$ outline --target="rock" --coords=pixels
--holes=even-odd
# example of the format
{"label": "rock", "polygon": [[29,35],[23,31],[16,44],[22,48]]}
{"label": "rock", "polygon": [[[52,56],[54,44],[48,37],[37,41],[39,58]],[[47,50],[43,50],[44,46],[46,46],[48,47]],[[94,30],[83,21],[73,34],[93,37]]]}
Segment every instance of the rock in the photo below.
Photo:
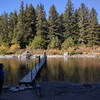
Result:
{"label": "rock", "polygon": [[68,52],[65,52],[64,55],[64,57],[68,57]]}
{"label": "rock", "polygon": [[21,57],[25,56],[26,58],[30,58],[31,54],[32,53],[28,50],[24,52]]}

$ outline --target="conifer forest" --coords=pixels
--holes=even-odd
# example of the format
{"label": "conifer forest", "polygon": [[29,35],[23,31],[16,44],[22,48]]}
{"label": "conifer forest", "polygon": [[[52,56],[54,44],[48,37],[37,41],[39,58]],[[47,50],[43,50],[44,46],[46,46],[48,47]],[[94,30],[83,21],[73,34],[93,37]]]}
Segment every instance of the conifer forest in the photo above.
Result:
{"label": "conifer forest", "polygon": [[24,6],[24,2],[22,1],[20,6],[20,10],[17,12],[16,10],[8,14],[5,12],[1,15],[0,16],[0,47],[1,45],[3,49],[5,46],[13,49],[15,45],[15,47],[19,47],[20,49],[24,49],[28,47],[32,48],[33,49],[47,49],[45,50],[52,49],[60,49],[58,50],[66,49],[70,47],[78,46],[82,46],[82,45],[90,47],[96,46],[100,46],[100,25],[98,21],[97,14],[95,8],[93,8],[89,10],[87,6],[83,3],[82,3],[78,9],[74,9],[73,5],[75,5],[70,1],[72,0],[68,0],[68,2],[66,1],[64,13],[59,14],[56,9],[55,5],[52,5],[49,11],[49,14],[47,18],[45,10],[44,7],[44,5],[40,4],[35,8],[34,7],[32,4]]}

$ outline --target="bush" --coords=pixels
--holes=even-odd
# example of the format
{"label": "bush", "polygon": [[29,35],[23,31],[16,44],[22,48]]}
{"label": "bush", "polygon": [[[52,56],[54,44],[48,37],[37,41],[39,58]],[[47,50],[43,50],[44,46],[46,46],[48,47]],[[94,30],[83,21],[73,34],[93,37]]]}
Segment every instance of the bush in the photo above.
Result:
{"label": "bush", "polygon": [[70,47],[73,47],[74,45],[74,40],[70,37],[67,39],[66,39],[62,45],[62,49],[66,50]]}
{"label": "bush", "polygon": [[3,45],[1,45],[0,48],[0,50],[2,50],[7,48],[9,48]]}
{"label": "bush", "polygon": [[36,36],[30,45],[30,48],[35,49],[45,49],[46,47],[46,42],[42,37],[38,36]]}
{"label": "bush", "polygon": [[68,53],[71,55],[83,54],[81,51],[74,51],[72,52]]}
{"label": "bush", "polygon": [[48,55],[62,55],[62,52],[58,49],[51,49],[46,51]]}
{"label": "bush", "polygon": [[0,50],[0,54],[8,54],[6,55],[10,54],[12,54],[14,53],[7,49],[3,49],[5,50]]}
{"label": "bush", "polygon": [[0,54],[12,54],[12,52],[10,50],[8,46],[2,45],[0,47]]}
{"label": "bush", "polygon": [[55,49],[60,48],[60,44],[61,44],[59,39],[57,38],[59,37],[52,37],[50,44],[48,45],[48,49]]}
{"label": "bush", "polygon": [[10,50],[14,53],[18,50],[20,49],[20,45],[18,44],[13,44],[15,45],[11,45]]}

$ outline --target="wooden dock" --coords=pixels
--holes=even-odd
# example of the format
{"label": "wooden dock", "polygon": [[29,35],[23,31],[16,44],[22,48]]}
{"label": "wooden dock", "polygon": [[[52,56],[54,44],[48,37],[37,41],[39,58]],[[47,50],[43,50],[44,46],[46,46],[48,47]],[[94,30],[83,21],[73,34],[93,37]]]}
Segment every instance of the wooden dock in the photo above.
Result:
{"label": "wooden dock", "polygon": [[45,63],[47,58],[45,54],[40,61],[28,74],[21,80],[20,80],[19,84],[31,84],[35,79],[38,73]]}

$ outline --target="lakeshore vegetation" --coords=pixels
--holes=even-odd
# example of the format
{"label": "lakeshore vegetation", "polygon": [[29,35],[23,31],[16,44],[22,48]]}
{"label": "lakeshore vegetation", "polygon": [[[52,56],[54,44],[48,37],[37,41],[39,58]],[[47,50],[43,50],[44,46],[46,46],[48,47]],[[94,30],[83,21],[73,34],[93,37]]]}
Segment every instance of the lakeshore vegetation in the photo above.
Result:
{"label": "lakeshore vegetation", "polygon": [[0,17],[0,54],[12,54],[17,52],[17,51],[21,52],[21,50],[29,49],[29,50],[37,52],[42,52],[42,50],[47,50],[51,55],[51,53],[56,54],[61,54],[61,51],[67,51],[72,54],[81,54],[84,52],[91,52],[97,50],[95,51],[100,52],[100,25],[98,22],[96,10],[93,7],[90,11],[83,2],[78,9],[74,9],[71,0],[68,0],[67,4],[66,5],[65,12],[61,14],[58,13],[55,7],[55,5],[52,5],[49,11],[49,15],[48,18],[47,18],[44,7],[42,4],[37,5],[36,9],[34,8],[32,4],[24,6],[24,2],[22,0],[19,13],[17,13],[16,9],[15,11],[10,13],[9,16],[5,11]]}

